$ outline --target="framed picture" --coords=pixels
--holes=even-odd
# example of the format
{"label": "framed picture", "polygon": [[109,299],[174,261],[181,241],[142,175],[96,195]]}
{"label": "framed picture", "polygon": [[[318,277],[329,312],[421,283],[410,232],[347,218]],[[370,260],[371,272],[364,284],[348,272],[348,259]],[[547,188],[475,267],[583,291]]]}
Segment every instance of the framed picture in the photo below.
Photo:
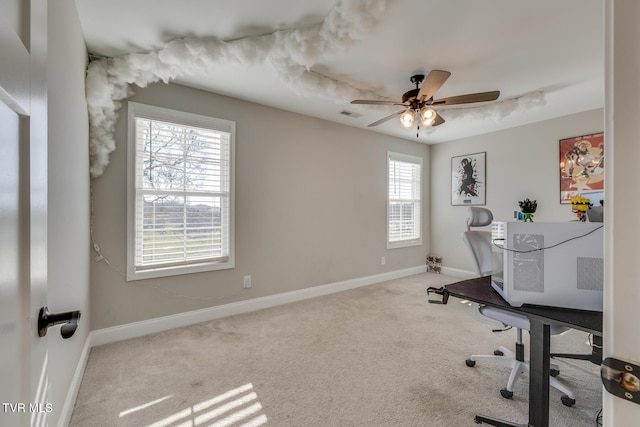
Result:
{"label": "framed picture", "polygon": [[602,198],[604,189],[604,133],[593,134],[563,139],[559,140],[560,180],[560,204],[569,204],[571,199],[579,195],[590,198],[592,203],[597,206]]}
{"label": "framed picture", "polygon": [[486,172],[485,168],[486,156],[486,152],[482,152],[462,156],[452,157],[451,164],[451,171],[452,179],[451,183],[452,205],[485,205],[486,201],[485,197],[486,193]]}

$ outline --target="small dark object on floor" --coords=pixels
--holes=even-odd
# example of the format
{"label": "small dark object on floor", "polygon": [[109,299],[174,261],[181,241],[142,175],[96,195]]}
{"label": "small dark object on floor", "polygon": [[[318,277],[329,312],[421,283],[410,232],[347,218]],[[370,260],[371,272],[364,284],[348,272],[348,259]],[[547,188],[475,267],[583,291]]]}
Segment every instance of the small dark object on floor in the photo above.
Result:
{"label": "small dark object on floor", "polygon": [[428,287],[427,290],[428,295],[432,292],[442,296],[442,300],[440,300],[428,299],[429,303],[440,304],[447,304],[449,296],[449,294],[445,287],[436,288],[434,287]]}

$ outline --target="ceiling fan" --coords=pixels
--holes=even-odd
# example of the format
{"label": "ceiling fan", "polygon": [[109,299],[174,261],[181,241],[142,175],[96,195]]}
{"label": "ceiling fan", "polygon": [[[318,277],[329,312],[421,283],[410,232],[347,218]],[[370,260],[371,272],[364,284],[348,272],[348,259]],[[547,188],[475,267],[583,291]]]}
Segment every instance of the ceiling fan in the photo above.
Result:
{"label": "ceiling fan", "polygon": [[[421,122],[425,127],[436,126],[446,122],[431,106],[444,106],[491,101],[495,100],[500,96],[500,91],[493,91],[468,94],[438,99],[433,100],[433,95],[445,82],[451,74],[449,71],[432,70],[426,78],[423,74],[413,75],[409,80],[415,84],[416,88],[408,91],[403,94],[401,102],[376,100],[353,100],[351,104],[394,105],[404,106],[405,108],[368,125],[368,127],[376,126],[398,116],[403,127],[408,128],[412,127],[416,118],[419,117],[418,130]],[[424,84],[420,86],[424,79]]]}

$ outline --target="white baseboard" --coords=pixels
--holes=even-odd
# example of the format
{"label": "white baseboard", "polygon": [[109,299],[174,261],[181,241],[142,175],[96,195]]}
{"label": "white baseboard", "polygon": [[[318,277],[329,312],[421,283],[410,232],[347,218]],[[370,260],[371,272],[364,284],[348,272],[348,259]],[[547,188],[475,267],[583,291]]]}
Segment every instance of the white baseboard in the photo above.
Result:
{"label": "white baseboard", "polygon": [[58,427],[65,427],[69,425],[77,397],[82,381],[92,344],[92,331],[87,336],[84,346],[77,365],[62,408],[60,416],[58,419]]}
{"label": "white baseboard", "polygon": [[461,278],[464,279],[469,279],[477,277],[477,275],[473,272],[465,270],[457,269],[449,267],[442,267],[441,270],[442,273],[448,275]]}
{"label": "white baseboard", "polygon": [[207,308],[118,326],[91,331],[91,345],[96,346],[115,342],[216,319],[233,315],[245,313],[333,293],[426,272],[426,265],[414,267],[328,284],[298,290],[284,293]]}

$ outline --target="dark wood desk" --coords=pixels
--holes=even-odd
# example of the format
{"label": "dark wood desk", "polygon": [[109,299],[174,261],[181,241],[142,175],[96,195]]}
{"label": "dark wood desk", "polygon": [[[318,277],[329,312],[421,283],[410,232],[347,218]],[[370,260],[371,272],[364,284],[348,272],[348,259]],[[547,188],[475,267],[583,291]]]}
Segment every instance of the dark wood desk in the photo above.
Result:
{"label": "dark wood desk", "polygon": [[[486,305],[526,315],[530,321],[529,423],[528,427],[549,427],[549,382],[550,360],[550,324],[558,324],[591,333],[597,336],[602,336],[602,313],[598,312],[536,306],[511,307],[491,286],[490,276],[455,282],[445,287],[449,295]],[[495,426],[521,426],[517,424],[488,417],[477,415],[476,422],[486,422]]]}

